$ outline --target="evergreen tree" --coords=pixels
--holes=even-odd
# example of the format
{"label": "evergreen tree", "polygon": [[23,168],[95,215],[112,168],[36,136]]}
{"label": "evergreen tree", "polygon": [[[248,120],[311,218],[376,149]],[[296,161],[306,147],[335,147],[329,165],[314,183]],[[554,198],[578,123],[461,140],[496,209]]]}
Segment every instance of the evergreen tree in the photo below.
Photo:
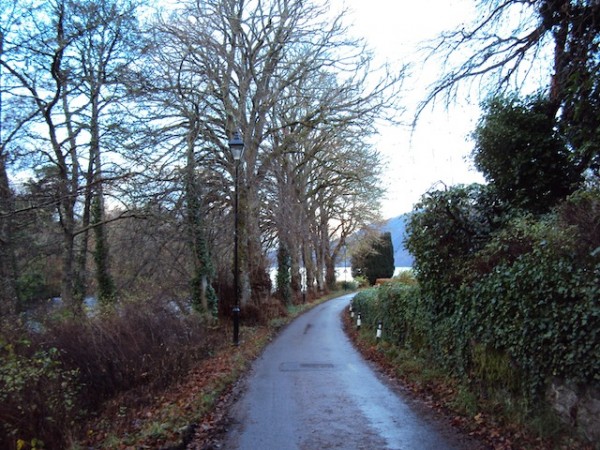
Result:
{"label": "evergreen tree", "polygon": [[285,305],[290,305],[292,301],[291,278],[290,270],[291,268],[291,258],[287,247],[281,243],[278,249],[277,259],[278,261],[278,268],[276,280],[277,284],[277,291],[281,299]]}
{"label": "evergreen tree", "polygon": [[510,97],[493,97],[485,105],[485,113],[479,123],[474,135],[476,146],[473,153],[475,165],[495,189],[499,197],[513,206],[534,213],[545,213],[577,188],[582,182],[581,174],[571,155],[565,139],[557,131],[554,118],[547,114],[549,101],[540,95],[521,99],[515,96]]}
{"label": "evergreen tree", "polygon": [[394,258],[394,251],[390,232],[384,232],[371,245],[366,247],[352,256],[351,260],[353,277],[360,276],[366,277],[370,284],[374,285],[378,278],[392,278],[395,269]]}

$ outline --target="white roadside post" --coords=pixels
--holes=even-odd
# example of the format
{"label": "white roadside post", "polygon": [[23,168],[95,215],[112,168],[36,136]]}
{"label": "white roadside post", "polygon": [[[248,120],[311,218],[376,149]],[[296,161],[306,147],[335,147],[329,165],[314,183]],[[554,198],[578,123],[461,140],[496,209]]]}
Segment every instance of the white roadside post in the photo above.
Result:
{"label": "white roadside post", "polygon": [[378,343],[381,339],[382,335],[382,323],[380,320],[377,327],[376,336],[376,340]]}

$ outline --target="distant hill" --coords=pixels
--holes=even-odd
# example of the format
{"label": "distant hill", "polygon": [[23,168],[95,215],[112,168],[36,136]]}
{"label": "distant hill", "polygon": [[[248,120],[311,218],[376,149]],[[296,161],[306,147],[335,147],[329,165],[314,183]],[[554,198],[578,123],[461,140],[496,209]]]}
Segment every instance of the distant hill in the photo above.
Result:
{"label": "distant hill", "polygon": [[412,267],[413,263],[413,258],[412,256],[405,247],[403,242],[405,238],[406,230],[406,223],[409,217],[409,214],[404,214],[397,217],[389,219],[383,222],[381,226],[381,232],[390,232],[392,237],[392,242],[394,250],[395,267]]}

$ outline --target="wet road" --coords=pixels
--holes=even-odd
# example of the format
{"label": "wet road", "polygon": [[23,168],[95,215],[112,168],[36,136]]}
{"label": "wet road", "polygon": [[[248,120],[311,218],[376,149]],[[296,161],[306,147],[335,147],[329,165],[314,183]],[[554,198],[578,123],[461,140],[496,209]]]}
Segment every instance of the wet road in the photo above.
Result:
{"label": "wet road", "polygon": [[231,427],[220,447],[226,449],[260,450],[359,449],[470,449],[475,447],[447,430],[443,432],[429,420],[418,416],[404,399],[397,395],[355,350],[342,329],[340,314],[348,305],[351,294],[322,304],[301,316],[283,330],[255,362],[242,395],[233,406],[230,416]]}

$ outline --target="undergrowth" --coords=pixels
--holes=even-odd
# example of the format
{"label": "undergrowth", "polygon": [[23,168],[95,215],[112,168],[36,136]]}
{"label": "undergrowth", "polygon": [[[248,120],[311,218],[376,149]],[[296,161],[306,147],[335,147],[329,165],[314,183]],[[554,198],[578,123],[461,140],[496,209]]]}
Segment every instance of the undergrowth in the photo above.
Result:
{"label": "undergrowth", "polygon": [[[270,316],[265,318],[265,323],[246,326],[242,323],[239,346],[231,346],[230,324],[222,328],[219,344],[207,358],[197,364],[178,383],[172,383],[159,391],[148,392],[143,399],[134,392],[127,392],[107,403],[97,419],[89,422],[80,439],[72,448],[128,448],[182,448],[192,440],[208,440],[220,432],[222,419],[234,385],[246,371],[251,363],[279,330],[304,311],[343,293],[336,292],[310,302],[290,305],[283,310],[272,307]],[[119,419],[115,420],[116,412],[128,405]]]}
{"label": "undergrowth", "polygon": [[[362,327],[357,331],[356,320],[345,313],[344,318],[346,330],[364,356],[378,364],[388,375],[399,381],[415,395],[431,407],[446,415],[452,424],[459,427],[470,435],[479,438],[493,449],[593,449],[592,445],[577,437],[561,423],[553,412],[543,406],[532,410],[529,402],[519,397],[519,390],[515,388],[516,379],[505,356],[500,354],[484,354],[482,349],[476,350],[475,358],[479,378],[464,378],[436,363],[422,347],[406,345],[406,339],[394,334],[380,341],[376,337],[377,322],[381,319],[369,320],[363,310],[361,314]],[[374,300],[372,293],[368,293],[370,303]],[[360,308],[369,311],[361,301]]]}

